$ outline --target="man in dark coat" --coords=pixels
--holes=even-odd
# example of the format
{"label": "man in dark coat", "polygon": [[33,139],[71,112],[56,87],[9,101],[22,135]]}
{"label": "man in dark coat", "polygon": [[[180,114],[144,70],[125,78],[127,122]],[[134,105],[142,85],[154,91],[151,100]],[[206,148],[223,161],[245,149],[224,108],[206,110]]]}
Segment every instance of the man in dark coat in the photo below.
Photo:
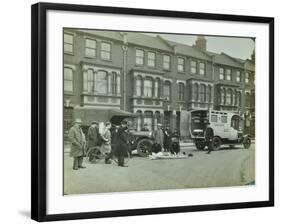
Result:
{"label": "man in dark coat", "polygon": [[153,147],[152,151],[155,152],[159,152],[159,150],[162,151],[164,146],[164,134],[162,129],[162,125],[161,124],[157,124],[157,129],[152,132],[152,138],[154,141]]}
{"label": "man in dark coat", "polygon": [[163,143],[163,147],[165,152],[169,152],[171,148],[172,141],[171,140],[171,135],[169,127],[165,127],[167,128],[163,129],[164,138]]}
{"label": "man in dark coat", "polygon": [[99,140],[99,136],[98,123],[94,121],[88,129],[87,137],[88,141],[88,147],[89,149],[94,147],[98,146]]}
{"label": "man in dark coat", "polygon": [[82,166],[83,161],[83,157],[85,153],[84,151],[85,149],[86,141],[85,136],[81,128],[80,129],[81,122],[82,124],[81,119],[77,119],[74,121],[74,125],[70,128],[69,133],[69,138],[71,143],[71,147],[70,156],[74,158],[73,163],[73,168],[74,170],[78,170],[78,168],[84,168],[86,167]]}
{"label": "man in dark coat", "polygon": [[123,167],[128,167],[124,165],[124,158],[127,153],[129,149],[129,141],[126,130],[127,130],[127,123],[126,121],[122,121],[121,126],[118,130],[116,136],[116,143],[115,154],[118,160],[118,166]]}

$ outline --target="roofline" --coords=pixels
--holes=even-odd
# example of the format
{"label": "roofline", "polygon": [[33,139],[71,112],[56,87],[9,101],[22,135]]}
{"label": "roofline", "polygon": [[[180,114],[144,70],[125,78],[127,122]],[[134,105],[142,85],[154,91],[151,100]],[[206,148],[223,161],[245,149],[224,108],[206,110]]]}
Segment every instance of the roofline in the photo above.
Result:
{"label": "roofline", "polygon": [[162,35],[157,34],[156,37],[157,38],[167,45],[169,47],[175,52],[175,45],[171,45],[168,41],[161,36]]}
{"label": "roofline", "polygon": [[[232,60],[237,63],[244,66],[245,65],[245,62],[244,63],[241,62],[231,56],[227,54],[225,52],[221,52],[221,54],[226,56]],[[241,60],[243,60],[242,58]],[[246,61],[244,60],[244,61]]]}
{"label": "roofline", "polygon": [[[123,42],[123,37],[121,33],[123,31],[116,31],[97,29],[82,29],[68,28],[71,29],[75,32],[85,33],[90,35],[102,37],[120,42]],[[175,54],[177,54],[176,49],[175,51],[176,44],[191,47],[195,50],[205,55],[211,62],[215,58],[218,53],[209,51],[211,54],[214,53],[214,55],[207,54],[209,53],[207,52],[201,51],[193,46],[186,44],[174,41],[171,41],[177,43],[174,45],[170,43],[169,42],[169,41],[164,38],[159,34],[158,34],[154,37],[155,36],[151,36],[149,37],[158,39],[168,47]],[[114,32],[118,33],[119,36],[120,34],[120,39],[115,38],[106,36],[100,35],[97,33],[93,33],[87,32],[87,30],[96,31],[110,32]],[[223,52],[219,53],[226,56],[230,59],[236,63],[240,65],[243,65],[243,68],[247,59],[240,59],[246,61],[242,64],[240,61],[233,57]],[[142,45],[134,42],[129,42],[128,40],[128,44],[130,44],[138,46],[142,46],[147,47],[146,45]],[[196,57],[195,57],[189,54],[184,54],[180,53],[180,55],[184,55],[193,57],[194,58],[203,59],[201,60],[206,60],[208,59],[204,59]],[[165,49],[148,47],[148,48],[162,50],[168,52],[170,52]],[[137,32],[129,31],[125,33],[134,33],[138,34],[141,32]],[[140,33],[143,35],[147,36],[149,36],[144,33]],[[230,66],[233,67],[239,67],[237,66]],[[218,64],[222,64],[220,63],[215,63]]]}

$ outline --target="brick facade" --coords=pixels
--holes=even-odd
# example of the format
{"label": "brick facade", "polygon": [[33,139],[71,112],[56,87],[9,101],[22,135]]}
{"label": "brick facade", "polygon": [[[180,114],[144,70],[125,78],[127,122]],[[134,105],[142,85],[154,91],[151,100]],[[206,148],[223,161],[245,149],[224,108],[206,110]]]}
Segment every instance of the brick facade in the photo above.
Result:
{"label": "brick facade", "polygon": [[237,111],[251,121],[246,124],[248,132],[254,132],[254,99],[255,95],[254,86],[255,67],[252,61],[237,59],[223,53],[217,54],[206,50],[207,43],[205,37],[199,37],[194,47],[166,40],[159,36],[155,37],[139,33],[125,33],[105,31],[98,31],[71,29],[64,29],[64,82],[65,130],[71,123],[71,118],[80,115],[74,112],[82,108],[95,109],[102,109],[115,108],[135,113],[138,115],[135,126],[140,131],[144,124],[148,124],[149,128],[154,129],[156,124],[160,122],[172,128],[180,129],[180,120],[181,112],[187,110],[210,108],[221,110]]}

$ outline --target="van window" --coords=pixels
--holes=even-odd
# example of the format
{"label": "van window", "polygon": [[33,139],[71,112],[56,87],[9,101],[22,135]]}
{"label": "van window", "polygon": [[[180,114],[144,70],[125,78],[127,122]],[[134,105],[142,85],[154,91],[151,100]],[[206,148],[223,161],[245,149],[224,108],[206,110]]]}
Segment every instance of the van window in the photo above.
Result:
{"label": "van window", "polygon": [[211,115],[211,122],[217,122],[217,115]]}
{"label": "van window", "polygon": [[221,122],[223,123],[227,123],[227,116],[221,116]]}

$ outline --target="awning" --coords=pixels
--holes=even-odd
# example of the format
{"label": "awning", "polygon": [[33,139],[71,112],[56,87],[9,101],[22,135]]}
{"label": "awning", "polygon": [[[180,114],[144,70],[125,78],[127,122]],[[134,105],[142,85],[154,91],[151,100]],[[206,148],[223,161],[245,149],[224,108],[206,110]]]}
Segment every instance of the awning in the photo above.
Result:
{"label": "awning", "polygon": [[116,125],[120,125],[121,121],[127,118],[136,117],[136,115],[132,113],[118,109],[119,108],[109,108],[107,109],[103,108],[83,107],[77,107],[75,108],[74,109],[74,119],[79,118],[81,118],[83,126],[84,125],[90,125],[93,121],[102,122],[110,121],[112,123]]}

